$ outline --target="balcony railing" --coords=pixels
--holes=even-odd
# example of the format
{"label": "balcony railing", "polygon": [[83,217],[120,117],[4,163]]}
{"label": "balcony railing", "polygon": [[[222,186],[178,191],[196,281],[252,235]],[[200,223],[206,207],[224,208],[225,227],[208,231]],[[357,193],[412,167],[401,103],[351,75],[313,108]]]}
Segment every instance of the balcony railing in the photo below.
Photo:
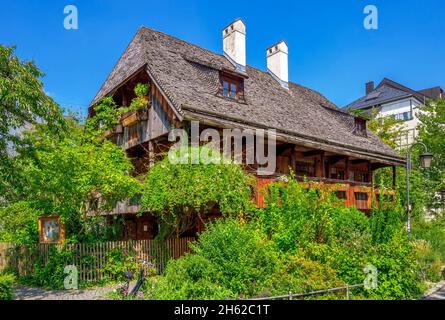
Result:
{"label": "balcony railing", "polygon": [[[381,190],[377,187],[373,187],[371,183],[352,181],[321,178],[312,178],[296,177],[296,179],[302,182],[304,186],[309,188],[318,187],[325,184],[327,188],[335,192],[338,198],[344,200],[347,207],[355,207],[362,212],[369,213],[372,207],[373,201],[378,206],[380,202],[380,194],[385,194],[393,201],[395,192],[392,190]],[[281,181],[286,181],[286,176],[281,176],[282,178],[275,176],[269,177],[258,177],[257,182],[256,205],[261,208],[265,207],[265,195],[268,185]],[[320,185],[313,184],[310,182],[319,182]]]}

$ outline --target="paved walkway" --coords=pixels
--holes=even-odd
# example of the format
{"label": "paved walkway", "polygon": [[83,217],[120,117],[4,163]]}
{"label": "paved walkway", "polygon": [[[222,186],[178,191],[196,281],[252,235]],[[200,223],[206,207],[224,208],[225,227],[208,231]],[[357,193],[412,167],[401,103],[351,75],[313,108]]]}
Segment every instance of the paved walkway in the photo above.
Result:
{"label": "paved walkway", "polygon": [[107,300],[106,294],[109,292],[120,286],[119,285],[107,286],[109,287],[96,288],[81,290],[47,290],[40,288],[32,288],[23,286],[19,286],[14,289],[14,298],[17,300]]}
{"label": "paved walkway", "polygon": [[424,300],[445,300],[445,284],[442,288],[435,292],[431,294],[424,298]]}

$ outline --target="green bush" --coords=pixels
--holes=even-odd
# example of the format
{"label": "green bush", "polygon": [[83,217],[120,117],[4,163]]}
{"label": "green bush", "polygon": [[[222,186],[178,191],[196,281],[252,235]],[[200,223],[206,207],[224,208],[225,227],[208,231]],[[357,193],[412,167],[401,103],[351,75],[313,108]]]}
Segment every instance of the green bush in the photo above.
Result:
{"label": "green bush", "polygon": [[[274,241],[281,250],[286,251],[294,251],[313,242],[326,243],[332,239],[333,233],[333,222],[331,218],[338,210],[340,202],[335,200],[328,192],[314,188],[309,189],[305,188],[294,178],[290,178],[289,182],[285,185],[277,184],[271,185],[269,189],[269,195],[266,196],[266,208],[259,211],[259,226],[268,237]],[[325,197],[323,201],[319,201],[322,192]]]}
{"label": "green bush", "polygon": [[[253,206],[251,195],[251,177],[238,164],[226,164],[222,161],[223,157],[213,149],[206,147],[182,147],[168,155],[175,155],[189,162],[189,164],[176,164],[170,161],[169,157],[156,163],[150,170],[145,180],[143,193],[141,201],[142,209],[149,211],[157,215],[165,227],[171,227],[164,229],[164,236],[178,236],[200,221],[203,214],[216,207],[224,217],[236,217],[247,214]],[[220,160],[218,162],[207,164],[201,156],[198,164],[190,164],[193,154],[210,155]]]}
{"label": "green bush", "polygon": [[40,287],[51,289],[64,289],[64,280],[66,276],[64,273],[64,269],[67,264],[67,261],[72,261],[74,253],[71,251],[63,249],[58,250],[56,246],[51,246],[48,255],[46,264],[43,255],[40,255],[34,265],[34,271],[32,275],[22,278],[21,282],[25,284]]}
{"label": "green bush", "polygon": [[[284,295],[289,292],[300,293],[348,285],[363,284],[366,276],[364,270],[367,265],[377,267],[378,287],[372,290],[356,289],[350,293],[359,298],[384,299],[407,299],[418,298],[423,291],[419,250],[408,240],[401,218],[402,209],[381,201],[381,209],[373,208],[370,219],[363,213],[353,208],[345,208],[341,202],[334,198],[329,190],[320,185],[318,189],[307,189],[292,178],[287,185],[277,184],[271,186],[266,208],[260,210],[247,221],[240,219],[219,220],[208,225],[206,230],[192,247],[194,253],[168,264],[165,275],[153,280],[150,296],[156,299],[193,299],[248,298],[259,296]],[[320,299],[339,299],[338,293],[313,297]]]}
{"label": "green bush", "polygon": [[331,288],[343,286],[346,284],[337,277],[335,270],[326,265],[316,261],[310,260],[304,257],[297,255],[293,255],[282,259],[282,263],[265,285],[265,290],[259,295],[264,296],[270,296],[287,294],[289,292],[298,293],[302,293]]}
{"label": "green bush", "polygon": [[277,266],[278,259],[277,250],[272,241],[270,241],[252,224],[237,220],[228,220],[224,221],[218,221],[208,226],[208,230],[201,235],[198,241],[193,247],[194,252],[198,255],[210,261],[214,267],[215,273],[215,280],[226,288],[233,292],[245,297],[249,297],[257,294],[262,287],[264,283],[273,273]]}
{"label": "green bush", "polygon": [[2,274],[4,275],[0,275],[0,300],[12,300],[13,298],[13,285],[15,281],[15,277],[11,274]]}
{"label": "green bush", "polygon": [[419,264],[421,275],[422,281],[438,282],[442,279],[443,275],[443,262],[440,258],[438,254],[434,251],[429,241],[421,239],[414,241],[413,244],[415,249]]}
{"label": "green bush", "polygon": [[443,267],[445,264],[445,223],[444,218],[439,218],[429,222],[414,220],[412,226],[412,237],[416,240],[416,247],[419,257],[419,261],[422,267],[422,274],[425,280],[432,282],[437,282],[444,278],[444,272]]}
{"label": "green bush", "polygon": [[139,269],[139,263],[136,258],[136,252],[132,250],[128,250],[119,248],[114,248],[114,249],[107,251],[105,255],[105,264],[102,268],[102,272],[104,272],[110,279],[108,280],[117,280],[121,281],[125,280],[124,275],[125,272],[133,272],[136,274]]}
{"label": "green bush", "polygon": [[21,245],[30,245],[38,242],[38,218],[42,213],[42,212],[31,207],[30,202],[22,201],[21,202],[17,202],[10,206],[4,208],[0,208],[0,227],[0,241],[5,242],[12,242]]}
{"label": "green bush", "polygon": [[268,240],[251,224],[232,219],[219,220],[207,226],[207,230],[200,235],[199,241],[192,245],[193,254],[189,254],[176,261],[170,261],[166,269],[164,276],[154,281],[152,297],[162,299],[219,299],[246,298],[254,296],[263,290],[265,284],[274,273],[279,260],[276,249],[272,242]]}
{"label": "green bush", "polygon": [[189,254],[177,260],[171,260],[168,264],[163,277],[155,278],[150,278],[147,285],[150,289],[146,296],[153,299],[168,300],[189,300],[212,299],[232,299],[237,295],[232,292],[221,285],[215,282],[215,272],[217,272],[211,262],[199,255]]}
{"label": "green bush", "polygon": [[379,244],[373,247],[373,250],[367,254],[369,263],[377,268],[378,272],[378,288],[369,292],[371,298],[378,299],[411,299],[420,297],[424,288],[420,275],[420,269],[415,251],[413,245],[409,242],[405,233],[402,229],[401,232],[395,234],[388,242]]}

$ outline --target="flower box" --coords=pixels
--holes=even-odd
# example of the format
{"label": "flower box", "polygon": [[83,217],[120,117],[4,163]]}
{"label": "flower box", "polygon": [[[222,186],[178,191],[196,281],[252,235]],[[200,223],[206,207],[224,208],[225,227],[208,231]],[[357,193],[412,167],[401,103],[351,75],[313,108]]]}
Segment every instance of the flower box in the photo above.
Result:
{"label": "flower box", "polygon": [[132,112],[130,112],[123,115],[121,119],[121,122],[124,127],[127,127],[132,125],[136,123],[140,120],[138,112],[134,111]]}

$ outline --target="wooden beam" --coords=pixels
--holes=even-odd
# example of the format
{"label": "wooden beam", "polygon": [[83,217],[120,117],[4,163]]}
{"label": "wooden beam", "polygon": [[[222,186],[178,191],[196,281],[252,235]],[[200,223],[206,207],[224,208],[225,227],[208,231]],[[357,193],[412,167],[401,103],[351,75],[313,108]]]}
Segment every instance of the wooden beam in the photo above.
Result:
{"label": "wooden beam", "polygon": [[396,176],[396,166],[392,166],[392,189],[395,190],[396,190],[396,181],[397,183]]}
{"label": "wooden beam", "polygon": [[325,153],[324,151],[320,154],[321,168],[321,177],[324,178],[326,177],[326,173],[325,160]]}
{"label": "wooden beam", "polygon": [[292,147],[290,159],[290,164],[294,174],[295,174],[296,170],[296,152]]}
{"label": "wooden beam", "polygon": [[329,163],[330,165],[334,165],[341,161],[342,160],[346,159],[348,157],[342,156],[333,156],[329,158]]}
{"label": "wooden beam", "polygon": [[370,160],[360,159],[355,159],[357,160],[353,160],[352,159],[351,164],[356,165],[362,164],[364,163],[368,163],[369,161]]}
{"label": "wooden beam", "polygon": [[376,170],[384,167],[388,167],[389,166],[384,164],[378,163],[372,163],[371,166],[371,171],[375,171]]}
{"label": "wooden beam", "polygon": [[321,150],[310,150],[312,151],[303,152],[303,157],[310,157],[317,156],[325,152]]}
{"label": "wooden beam", "polygon": [[346,157],[345,160],[345,174],[344,178],[347,182],[349,179],[349,163],[350,165],[349,157]]}

